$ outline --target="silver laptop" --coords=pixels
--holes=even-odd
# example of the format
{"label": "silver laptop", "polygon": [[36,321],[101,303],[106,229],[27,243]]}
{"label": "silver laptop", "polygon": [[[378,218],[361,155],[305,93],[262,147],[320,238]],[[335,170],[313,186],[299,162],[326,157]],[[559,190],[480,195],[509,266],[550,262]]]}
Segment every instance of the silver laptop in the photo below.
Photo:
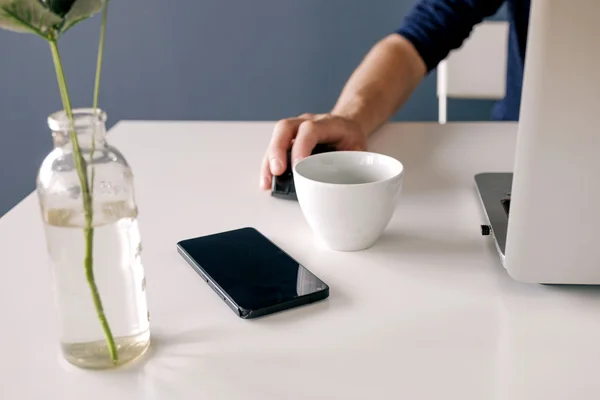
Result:
{"label": "silver laptop", "polygon": [[514,279],[525,282],[552,284],[600,284],[600,22],[600,1],[532,0],[523,91],[516,152],[516,160],[513,173],[482,173],[475,177],[476,185],[491,228],[491,232],[506,270]]}

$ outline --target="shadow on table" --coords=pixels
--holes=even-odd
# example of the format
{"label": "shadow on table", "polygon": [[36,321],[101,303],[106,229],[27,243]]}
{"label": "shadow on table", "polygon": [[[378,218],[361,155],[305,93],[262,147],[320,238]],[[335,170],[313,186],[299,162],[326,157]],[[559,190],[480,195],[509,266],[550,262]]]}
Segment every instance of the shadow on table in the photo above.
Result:
{"label": "shadow on table", "polygon": [[447,233],[438,231],[434,232],[402,231],[395,230],[384,232],[376,244],[371,248],[363,252],[369,256],[382,255],[387,257],[396,256],[403,259],[415,257],[447,257],[466,256],[482,252],[482,243],[478,240],[474,240],[470,237],[456,236],[454,232]]}
{"label": "shadow on table", "polygon": [[[173,334],[167,334],[160,332],[152,332],[151,345],[145,354],[133,363],[111,370],[104,371],[108,373],[144,375],[148,373],[149,364],[154,364],[151,369],[159,368],[165,370],[175,370],[176,368],[160,362],[163,358],[171,359],[198,359],[204,357],[207,352],[203,349],[210,349],[210,344],[215,341],[223,338],[227,334],[222,331],[216,331],[206,327],[198,327],[200,328],[183,331]],[[155,365],[158,359],[159,365]]]}
{"label": "shadow on table", "polygon": [[[166,357],[170,359],[199,359],[207,357],[208,353],[205,349],[210,349],[210,342],[221,340],[230,333],[226,331],[218,331],[205,327],[196,328],[172,334],[166,334],[159,332],[153,332],[151,346],[144,356],[130,366],[125,366],[115,370],[133,373],[144,373],[148,363],[152,360],[160,359]],[[284,327],[288,328],[296,324],[302,324],[313,318],[317,318],[333,307],[346,308],[351,304],[350,299],[336,288],[331,290],[330,297],[314,303],[249,320],[243,322],[250,324],[259,324],[271,327]],[[232,314],[231,318],[238,318]],[[162,367],[169,369],[167,365]]]}

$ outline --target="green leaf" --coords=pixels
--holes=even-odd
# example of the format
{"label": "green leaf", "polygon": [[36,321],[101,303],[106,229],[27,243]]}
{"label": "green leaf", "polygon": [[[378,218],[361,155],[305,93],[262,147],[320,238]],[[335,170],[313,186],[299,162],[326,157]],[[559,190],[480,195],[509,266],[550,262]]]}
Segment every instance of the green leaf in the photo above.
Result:
{"label": "green leaf", "polygon": [[62,34],[78,23],[101,11],[105,0],[0,0],[0,28],[20,32],[33,33],[43,37],[48,40],[55,40]]}
{"label": "green leaf", "polygon": [[52,28],[62,23],[62,19],[47,8],[38,0],[0,0],[0,28],[18,32],[32,33],[47,38]]}
{"label": "green leaf", "polygon": [[76,0],[68,12],[64,17],[64,23],[59,31],[61,34],[65,32],[71,28],[78,23],[92,16],[102,10],[105,0]]}

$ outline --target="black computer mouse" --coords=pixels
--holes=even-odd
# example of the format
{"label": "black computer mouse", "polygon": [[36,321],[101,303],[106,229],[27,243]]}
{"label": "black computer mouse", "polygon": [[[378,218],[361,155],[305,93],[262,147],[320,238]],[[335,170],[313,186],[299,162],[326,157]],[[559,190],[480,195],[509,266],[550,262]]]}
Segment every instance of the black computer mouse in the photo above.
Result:
{"label": "black computer mouse", "polygon": [[[289,200],[297,200],[293,176],[293,172],[291,164],[291,148],[287,153],[287,166],[285,172],[279,176],[274,176],[272,180],[272,188],[271,192],[272,196]],[[335,151],[335,147],[329,144],[318,144],[313,150],[311,154],[312,155],[328,152]]]}

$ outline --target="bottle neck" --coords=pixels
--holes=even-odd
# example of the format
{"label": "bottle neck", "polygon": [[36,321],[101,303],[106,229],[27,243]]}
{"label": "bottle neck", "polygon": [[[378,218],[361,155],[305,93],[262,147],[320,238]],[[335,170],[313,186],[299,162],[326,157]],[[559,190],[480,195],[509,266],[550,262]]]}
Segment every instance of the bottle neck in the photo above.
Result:
{"label": "bottle neck", "polygon": [[[81,149],[85,149],[93,147],[97,148],[102,147],[106,144],[105,134],[106,135],[104,126],[95,126],[96,130],[92,127],[83,130],[81,129],[74,130],[77,140],[78,145]],[[56,148],[69,148],[73,146],[71,131],[53,131],[52,134],[54,146]]]}
{"label": "bottle neck", "polygon": [[51,130],[55,148],[72,148],[73,144],[73,136],[75,136],[78,144],[81,149],[103,147],[106,143],[106,130],[105,126],[106,116],[100,109],[95,112],[91,109],[77,109],[73,111],[73,118],[68,118],[65,112],[61,111],[53,114],[48,118],[48,124]]}

